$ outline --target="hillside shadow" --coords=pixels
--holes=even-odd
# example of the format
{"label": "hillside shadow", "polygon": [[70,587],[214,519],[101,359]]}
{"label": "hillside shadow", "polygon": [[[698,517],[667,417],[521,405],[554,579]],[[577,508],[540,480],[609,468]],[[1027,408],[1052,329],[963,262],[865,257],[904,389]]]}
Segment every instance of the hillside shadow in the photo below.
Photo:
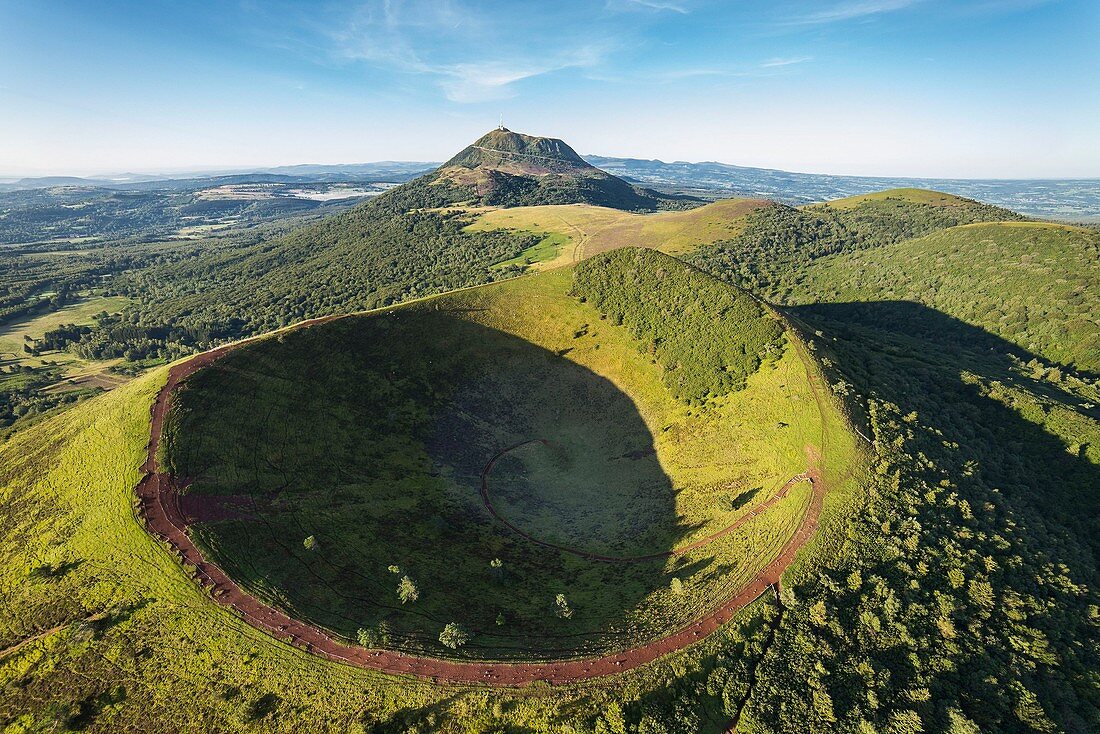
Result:
{"label": "hillside shadow", "polygon": [[[517,531],[580,551],[629,556],[669,551],[694,529],[678,517],[674,487],[655,456],[654,439],[633,400],[609,380],[539,345],[470,320],[476,314],[425,307],[344,319],[290,333],[236,351],[195,376],[183,397],[181,436],[194,437],[179,452],[188,475],[211,478],[194,484],[192,492],[251,498],[255,518],[203,524],[200,531],[205,544],[229,570],[250,588],[272,594],[293,613],[354,638],[359,630],[384,630],[393,646],[442,654],[437,638],[444,624],[458,620],[476,636],[461,652],[488,657],[557,657],[597,644],[615,647],[632,636],[622,622],[651,592],[669,586],[664,557],[629,563],[600,563],[568,551],[538,545]],[[489,477],[493,506],[516,527],[501,522],[481,496],[481,476],[490,460],[512,445],[536,439],[547,439],[502,455]],[[406,574],[419,586],[419,599],[403,604],[395,589]],[[569,616],[556,607],[558,593],[567,597]]]}
{"label": "hillside shadow", "polygon": [[958,444],[958,452],[976,462],[981,483],[1001,493],[1027,513],[1015,521],[1030,526],[1028,530],[1061,548],[1065,560],[1079,559],[1078,572],[1095,575],[1095,559],[1100,556],[1100,468],[1086,457],[1089,447],[1058,435],[987,394],[977,385],[995,383],[1024,390],[1051,401],[1042,411],[1044,417],[1054,406],[1100,420],[1100,409],[1059,385],[1025,373],[1020,366],[1037,356],[996,335],[921,304],[905,301],[810,304],[790,309],[794,315],[838,340],[829,346],[837,352],[842,369],[861,392],[898,405],[905,412],[915,409],[920,424],[942,432],[943,441]]}

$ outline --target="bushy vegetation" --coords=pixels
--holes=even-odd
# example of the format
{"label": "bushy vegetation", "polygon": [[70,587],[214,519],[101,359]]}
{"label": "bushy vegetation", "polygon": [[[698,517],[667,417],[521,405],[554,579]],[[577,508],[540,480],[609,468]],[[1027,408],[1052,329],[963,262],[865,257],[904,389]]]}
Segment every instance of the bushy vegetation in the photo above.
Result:
{"label": "bushy vegetation", "polygon": [[1100,232],[1051,224],[1016,223],[975,225],[953,228],[891,246],[823,258],[802,270],[791,273],[778,281],[791,295],[788,302],[906,300],[920,303],[1006,338],[1021,348],[1068,367],[1094,374],[1100,373],[1100,325],[1095,294],[1100,291]]}
{"label": "bushy vegetation", "polygon": [[763,660],[746,714],[745,732],[923,731],[1090,732],[1100,727],[1100,692],[1094,674],[1100,664],[1100,637],[1097,633],[1100,452],[1090,447],[1100,434],[1094,410],[1098,385],[1015,360],[1012,346],[978,329],[913,303],[812,305],[797,309],[797,315],[829,337],[815,341],[819,352],[839,367],[832,379],[844,381],[864,399],[877,456],[864,508],[852,517],[843,552],[828,560],[821,574],[793,587],[772,653]]}
{"label": "bushy vegetation", "polygon": [[779,322],[751,297],[665,255],[651,250],[623,248],[585,260],[576,267],[573,294],[592,303],[602,315],[625,327],[642,342],[642,349],[653,355],[662,368],[665,383],[678,399],[695,403],[742,388],[748,376],[756,372],[764,356],[778,354],[783,329]]}
{"label": "bushy vegetation", "polygon": [[840,206],[820,205],[798,209],[776,203],[749,213],[744,230],[731,239],[703,247],[688,257],[689,261],[709,272],[772,299],[783,299],[793,294],[793,283],[779,282],[822,256],[883,246],[957,225],[977,222],[1022,220],[1021,216],[1008,210],[954,197],[948,206],[927,202],[927,198],[902,191],[863,199]]}

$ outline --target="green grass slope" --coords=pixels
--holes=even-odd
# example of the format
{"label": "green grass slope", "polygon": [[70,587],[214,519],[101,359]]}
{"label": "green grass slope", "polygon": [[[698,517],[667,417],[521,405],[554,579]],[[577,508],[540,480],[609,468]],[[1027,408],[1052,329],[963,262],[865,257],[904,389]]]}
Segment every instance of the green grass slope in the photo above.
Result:
{"label": "green grass slope", "polygon": [[1048,360],[1085,372],[1100,373],[1100,314],[1096,309],[1096,293],[1100,292],[1100,234],[1094,231],[1060,225],[1036,223],[996,223],[957,227],[889,246],[818,259],[791,279],[792,303],[805,303],[822,299],[835,302],[897,300],[914,301],[996,334],[1024,349]]}
{"label": "green grass slope", "polygon": [[819,205],[813,205],[809,208],[826,207],[833,209],[854,209],[870,203],[883,204],[916,204],[940,207],[955,207],[968,208],[972,207],[978,202],[958,196],[932,190],[915,188],[898,188],[838,199]]}
{"label": "green grass slope", "polygon": [[748,214],[771,203],[758,199],[724,199],[685,211],[674,211],[645,214],[583,204],[520,207],[470,212],[477,216],[468,227],[467,231],[487,231],[504,230],[516,233],[565,238],[566,242],[549,266],[568,264],[607,251],[624,247],[646,247],[670,254],[680,254],[736,236],[743,230]]}

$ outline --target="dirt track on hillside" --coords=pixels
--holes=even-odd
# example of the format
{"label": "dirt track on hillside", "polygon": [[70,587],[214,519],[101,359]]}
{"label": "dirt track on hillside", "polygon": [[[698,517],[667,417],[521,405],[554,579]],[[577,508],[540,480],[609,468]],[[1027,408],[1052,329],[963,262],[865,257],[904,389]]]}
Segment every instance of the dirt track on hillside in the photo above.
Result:
{"label": "dirt track on hillside", "polygon": [[[221,568],[205,559],[186,532],[187,520],[178,503],[180,483],[168,474],[157,471],[156,455],[163,426],[175,389],[188,377],[240,345],[233,344],[201,354],[171,368],[167,380],[152,404],[148,457],[141,468],[146,473],[135,489],[139,500],[139,514],[152,534],[167,544],[217,603],[230,608],[255,628],[322,657],[391,674],[410,675],[442,683],[481,684],[492,686],[520,686],[538,681],[559,685],[620,673],[679,650],[708,636],[776,583],[802,547],[816,531],[826,489],[816,465],[787,483],[773,498],[753,511],[775,502],[797,481],[810,480],[812,487],[811,500],[798,529],[768,565],[721,605],[674,634],[621,652],[596,658],[534,663],[465,662],[436,659],[387,650],[370,650],[342,643],[316,627],[290,617],[242,590]],[[570,550],[598,561],[625,562],[685,552],[733,529],[733,525],[685,548],[635,559],[606,557]],[[483,470],[483,497],[491,514],[532,542],[549,545],[524,534],[498,515],[488,500],[487,478],[494,462],[515,445],[495,456]],[[321,318],[308,324],[330,320]],[[752,513],[738,520],[743,523]]]}
{"label": "dirt track on hillside", "polygon": [[612,556],[599,554],[554,543],[537,538],[515,525],[500,513],[492,502],[489,490],[489,474],[498,460],[510,452],[522,447],[537,443],[548,446],[552,443],[546,439],[532,439],[511,445],[494,455],[482,470],[480,491],[483,505],[492,516],[515,533],[532,543],[594,561],[613,563],[634,563],[671,557],[681,555],[704,546],[717,539],[732,532],[787,497],[794,486],[803,481],[812,481],[809,473],[800,474],[791,478],[771,497],[740,517],[731,524],[705,537],[687,545],[665,551],[633,556]]}

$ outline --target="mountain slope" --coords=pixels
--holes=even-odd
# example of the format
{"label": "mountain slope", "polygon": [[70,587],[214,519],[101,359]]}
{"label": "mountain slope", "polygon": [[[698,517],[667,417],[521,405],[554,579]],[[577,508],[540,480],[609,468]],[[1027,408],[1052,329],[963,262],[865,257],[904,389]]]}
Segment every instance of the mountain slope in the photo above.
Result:
{"label": "mountain slope", "polygon": [[817,301],[876,301],[901,299],[917,302],[994,333],[1049,361],[1092,373],[1100,373],[1100,327],[1094,294],[1100,292],[1100,273],[1095,265],[1100,258],[1100,232],[1054,224],[1017,222],[965,225],[887,246],[817,259],[793,279],[790,302],[801,304]]}
{"label": "mountain slope", "polygon": [[690,198],[674,199],[630,184],[587,163],[570,147],[560,139],[529,136],[501,128],[487,133],[441,166],[430,176],[433,182],[444,182],[469,189],[477,203],[494,206],[519,206],[584,203],[629,210],[652,210],[690,203]]}
{"label": "mountain slope", "polygon": [[306,318],[377,307],[448,290],[495,281],[515,274],[514,270],[492,266],[517,258],[541,239],[527,234],[465,230],[468,221],[457,208],[471,204],[515,205],[587,202],[635,210],[649,210],[671,203],[590,166],[562,141],[494,130],[458,154],[449,164],[347,210],[268,241],[248,240],[215,248],[201,248],[126,274],[111,283],[114,289],[132,296],[138,302],[125,322],[83,337],[83,345],[103,358],[203,348],[224,340],[259,333]]}
{"label": "mountain slope", "polygon": [[750,213],[743,231],[733,238],[700,249],[689,258],[701,268],[774,300],[785,300],[790,294],[790,275],[817,258],[830,254],[879,247],[962,224],[997,221],[1018,221],[1024,218],[1012,211],[945,194],[918,189],[895,189],[818,205],[796,208],[775,204]]}

